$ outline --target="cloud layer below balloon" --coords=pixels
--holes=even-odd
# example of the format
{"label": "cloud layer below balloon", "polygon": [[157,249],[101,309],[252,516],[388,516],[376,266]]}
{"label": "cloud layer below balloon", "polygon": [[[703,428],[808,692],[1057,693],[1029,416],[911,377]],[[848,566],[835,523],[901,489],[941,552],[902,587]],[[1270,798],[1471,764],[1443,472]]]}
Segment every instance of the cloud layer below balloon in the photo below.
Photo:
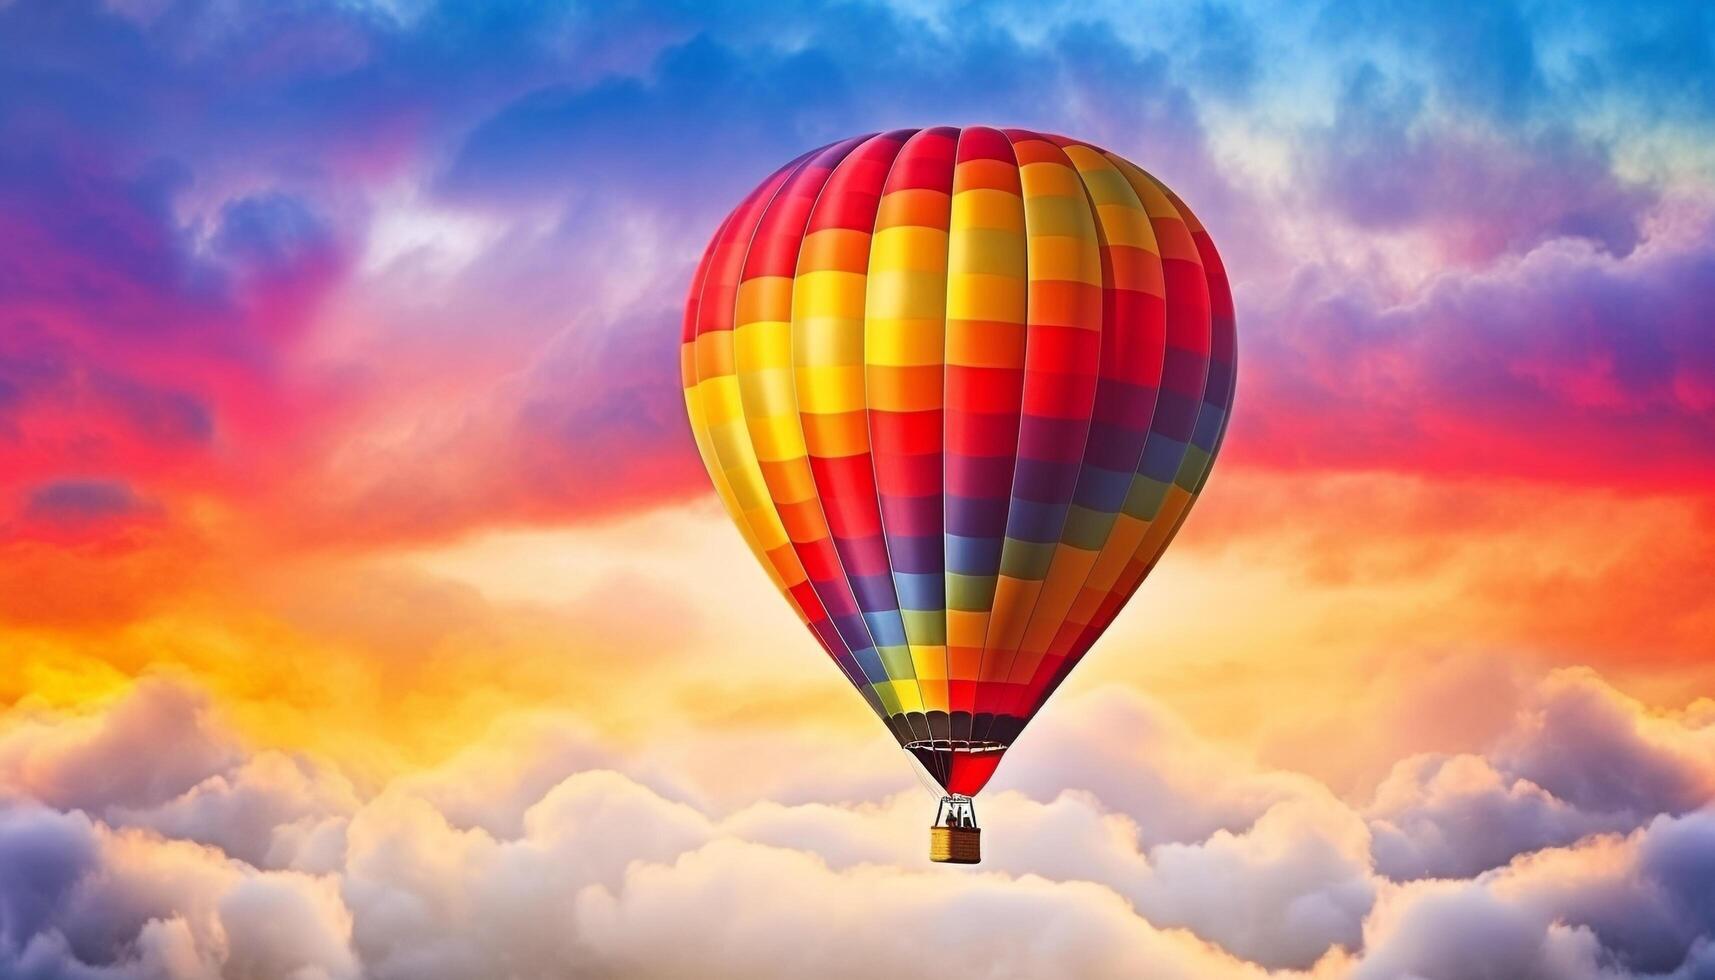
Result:
{"label": "cloud layer below balloon", "polygon": [[1714,965],[1715,912],[1704,885],[1715,868],[1715,811],[1700,808],[1714,782],[1715,712],[1706,701],[1674,714],[1651,713],[1584,670],[1543,675],[1528,689],[1506,729],[1484,752],[1403,758],[1369,801],[1345,802],[1305,776],[1258,767],[1194,735],[1161,707],[1121,689],[1093,690],[1042,721],[998,792],[984,800],[985,865],[972,871],[930,867],[921,855],[928,801],[915,791],[864,798],[826,786],[824,801],[717,803],[701,785],[712,770],[669,771],[649,748],[620,753],[553,717],[497,733],[441,766],[363,792],[335,767],[307,756],[246,749],[204,695],[181,681],[153,679],[96,714],[13,718],[0,741],[0,860],[9,871],[0,890],[0,965],[9,976],[465,977],[483,975],[728,975],[788,973],[942,975],[949,971],[1155,976],[1700,976]]}

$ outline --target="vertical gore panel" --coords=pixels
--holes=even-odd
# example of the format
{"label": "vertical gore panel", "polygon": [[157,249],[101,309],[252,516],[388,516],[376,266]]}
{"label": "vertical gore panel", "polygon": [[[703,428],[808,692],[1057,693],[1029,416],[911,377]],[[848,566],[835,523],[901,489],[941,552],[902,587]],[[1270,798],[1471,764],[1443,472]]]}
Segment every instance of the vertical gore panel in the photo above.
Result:
{"label": "vertical gore panel", "polygon": [[820,594],[820,584],[808,573],[825,563],[817,549],[832,547],[813,495],[801,430],[797,416],[791,364],[791,293],[799,249],[811,207],[823,189],[833,168],[865,138],[856,138],[820,150],[786,180],[763,211],[749,245],[737,292],[733,333],[734,367],[750,446],[748,478],[759,481],[784,530],[786,555],[776,562],[785,572],[788,594],[806,612],[811,629],[828,646],[843,672],[877,712],[886,717],[880,698],[849,643],[840,635]]}
{"label": "vertical gore panel", "polygon": [[932,737],[949,737],[943,534],[943,399],[948,232],[957,130],[942,128],[919,132],[907,142],[893,162],[878,208],[870,251],[865,304],[864,361],[870,445],[885,544],[905,640]]}
{"label": "vertical gore panel", "polygon": [[919,740],[929,738],[927,719],[900,613],[883,531],[870,446],[864,354],[866,301],[873,236],[886,179],[902,150],[879,144],[874,153],[855,152],[837,166],[812,210],[800,252],[793,292],[792,353],[799,414],[812,476],[842,574],[857,608],[850,630],[864,630],[887,680],[877,691],[899,731]]}
{"label": "vertical gore panel", "polygon": [[1157,188],[1180,213],[1196,247],[1210,312],[1209,364],[1189,443],[1162,507],[1145,538],[1128,564],[1116,589],[1119,596],[1109,615],[1086,634],[1085,650],[1129,600],[1158,561],[1184,521],[1208,477],[1212,461],[1225,430],[1233,391],[1236,345],[1230,288],[1212,241],[1183,203],[1159,182]]}
{"label": "vertical gore panel", "polygon": [[749,239],[762,211],[783,183],[811,156],[806,154],[769,177],[730,215],[715,238],[705,259],[698,296],[687,303],[686,344],[690,349],[681,353],[688,412],[699,449],[720,497],[745,540],[769,576],[808,625],[810,619],[789,592],[770,551],[774,544],[769,518],[751,502],[747,487],[735,486],[728,464],[734,427],[743,428],[732,366],[731,326],[737,282]]}
{"label": "vertical gore panel", "polygon": [[1017,445],[1024,382],[1028,286],[1024,204],[1017,163],[1010,141],[996,129],[971,128],[961,131],[957,149],[950,220],[945,338],[945,538],[946,626],[952,737],[963,741],[972,738],[981,663],[1000,567]]}

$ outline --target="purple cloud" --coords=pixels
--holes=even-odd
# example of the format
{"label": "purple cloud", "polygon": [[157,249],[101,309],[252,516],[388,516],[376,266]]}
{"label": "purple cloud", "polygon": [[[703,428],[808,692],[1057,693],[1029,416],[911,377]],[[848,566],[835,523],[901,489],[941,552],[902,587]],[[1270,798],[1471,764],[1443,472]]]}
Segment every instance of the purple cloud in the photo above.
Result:
{"label": "purple cloud", "polygon": [[16,952],[25,948],[33,938],[56,927],[72,891],[79,881],[99,868],[99,856],[90,821],[80,813],[63,814],[43,806],[21,804],[0,798],[0,948]]}
{"label": "purple cloud", "polygon": [[1361,228],[1384,231],[1423,227],[1439,240],[1451,258],[1466,262],[1521,252],[1554,238],[1573,237],[1591,240],[1613,255],[1627,255],[1636,245],[1655,195],[1647,185],[1627,183],[1617,176],[1603,147],[1558,127],[1534,132],[1428,111],[1422,90],[1392,82],[1371,64],[1356,71],[1338,102],[1332,127],[1311,137],[1300,164],[1304,179],[1337,214]]}
{"label": "purple cloud", "polygon": [[153,506],[122,481],[100,480],[61,480],[38,487],[28,493],[23,509],[23,516],[26,520],[64,526],[86,525],[110,519],[127,517],[150,512]]}
{"label": "purple cloud", "polygon": [[1259,408],[1237,418],[1228,450],[1235,456],[1281,465],[1402,469],[1418,472],[1534,477],[1588,485],[1694,490],[1715,486],[1715,350],[1707,342],[1707,310],[1715,298],[1715,224],[1686,216],[1622,258],[1575,239],[1558,239],[1490,269],[1445,271],[1405,297],[1385,297],[1362,277],[1327,267],[1306,269],[1286,294],[1254,300],[1252,317],[1264,325],[1246,343],[1248,398]]}

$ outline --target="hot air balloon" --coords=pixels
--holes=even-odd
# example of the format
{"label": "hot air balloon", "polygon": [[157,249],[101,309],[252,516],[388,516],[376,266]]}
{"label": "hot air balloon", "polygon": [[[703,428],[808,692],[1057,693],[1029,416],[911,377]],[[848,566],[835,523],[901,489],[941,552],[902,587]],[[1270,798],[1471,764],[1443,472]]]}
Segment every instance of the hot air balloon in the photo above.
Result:
{"label": "hot air balloon", "polygon": [[932,860],[975,864],[981,843],[972,802],[1025,727],[1133,595],[1175,535],[1206,481],[1226,427],[1235,384],[1235,319],[1227,278],[1208,233],[1176,195],[1135,164],[1085,141],[1014,129],[940,127],[856,136],[806,153],[769,176],[725,218],[707,247],[688,290],[681,349],[683,389],[696,444],[721,500],[767,573],[831,659],[943,796],[931,833]]}

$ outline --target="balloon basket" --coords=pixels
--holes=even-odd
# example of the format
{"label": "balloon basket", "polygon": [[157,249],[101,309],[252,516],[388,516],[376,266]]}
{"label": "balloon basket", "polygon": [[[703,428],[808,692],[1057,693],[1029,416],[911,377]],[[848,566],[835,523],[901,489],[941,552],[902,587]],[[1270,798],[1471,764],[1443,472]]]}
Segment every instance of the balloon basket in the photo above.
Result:
{"label": "balloon basket", "polygon": [[980,864],[980,848],[981,830],[977,828],[932,827],[930,841],[930,860],[937,863],[960,864]]}
{"label": "balloon basket", "polygon": [[980,864],[981,829],[977,827],[973,806],[969,797],[959,796],[943,797],[939,806],[935,822],[930,829],[930,860],[935,863],[966,864]]}

